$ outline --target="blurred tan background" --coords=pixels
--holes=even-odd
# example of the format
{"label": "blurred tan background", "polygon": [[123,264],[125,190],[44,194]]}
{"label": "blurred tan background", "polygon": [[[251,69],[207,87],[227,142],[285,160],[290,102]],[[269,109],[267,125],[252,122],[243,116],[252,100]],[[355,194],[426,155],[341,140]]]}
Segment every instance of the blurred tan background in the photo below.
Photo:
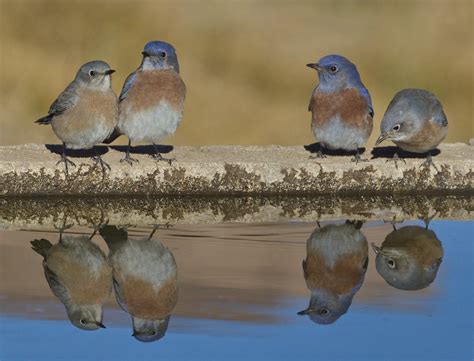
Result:
{"label": "blurred tan background", "polygon": [[[184,119],[176,135],[163,143],[181,145],[222,144],[305,144],[313,142],[310,130],[310,114],[306,111],[309,96],[317,81],[316,73],[304,65],[328,54],[335,53],[346,56],[357,65],[363,81],[371,93],[376,115],[370,146],[378,135],[380,120],[392,96],[401,88],[416,87],[429,89],[441,99],[450,123],[448,142],[465,141],[474,136],[473,107],[473,1],[288,1],[75,1],[27,1],[1,0],[0,18],[1,61],[0,72],[0,144],[58,142],[50,127],[36,126],[33,121],[46,114],[55,98],[73,78],[80,65],[94,59],[106,60],[117,71],[113,79],[113,88],[119,93],[125,77],[139,65],[143,45],[150,40],[166,40],[177,48],[182,74],[188,88]],[[118,143],[125,143],[123,136]]]}

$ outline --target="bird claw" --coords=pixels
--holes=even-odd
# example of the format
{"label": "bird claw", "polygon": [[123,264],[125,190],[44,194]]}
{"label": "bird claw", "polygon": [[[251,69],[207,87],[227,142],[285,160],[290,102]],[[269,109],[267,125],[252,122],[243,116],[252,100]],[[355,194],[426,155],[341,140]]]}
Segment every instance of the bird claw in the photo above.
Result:
{"label": "bird claw", "polygon": [[60,159],[56,164],[57,167],[60,163],[64,163],[65,171],[66,171],[66,175],[68,175],[68,165],[70,165],[74,167],[76,167],[76,164],[69,159],[68,159],[66,155],[62,154]]}
{"label": "bird claw", "polygon": [[425,161],[421,163],[419,167],[422,168],[428,168],[428,170],[429,170],[431,166],[438,172],[439,172],[439,170],[433,161],[431,155],[428,155],[428,156]]}
{"label": "bird claw", "polygon": [[136,159],[129,156],[131,155],[126,155],[124,158],[120,159],[120,163],[126,162],[127,163],[131,166],[134,164],[132,163],[139,163],[138,159]]}
{"label": "bird claw", "polygon": [[321,151],[319,151],[317,152],[312,155],[310,155],[308,159],[318,159],[327,158],[327,155],[323,154],[323,152]]}
{"label": "bird claw", "polygon": [[96,155],[96,156],[91,157],[91,160],[95,162],[94,167],[95,167],[98,165],[100,165],[103,173],[106,173],[106,170],[111,171],[111,168],[109,164],[108,163],[104,161],[100,155]]}
{"label": "bird claw", "polygon": [[164,161],[168,163],[171,167],[173,161],[176,161],[176,158],[165,158],[159,153],[158,153],[154,155],[153,154],[152,158],[157,161]]}
{"label": "bird claw", "polygon": [[392,162],[392,160],[395,164],[395,168],[398,169],[398,163],[396,163],[400,161],[403,162],[405,164],[406,164],[406,160],[404,158],[400,158],[396,152],[393,157],[386,160],[386,162]]}
{"label": "bird claw", "polygon": [[358,153],[356,153],[352,159],[351,157],[351,162],[355,162],[356,164],[356,165],[360,162],[367,162],[370,160],[360,157],[362,156]]}

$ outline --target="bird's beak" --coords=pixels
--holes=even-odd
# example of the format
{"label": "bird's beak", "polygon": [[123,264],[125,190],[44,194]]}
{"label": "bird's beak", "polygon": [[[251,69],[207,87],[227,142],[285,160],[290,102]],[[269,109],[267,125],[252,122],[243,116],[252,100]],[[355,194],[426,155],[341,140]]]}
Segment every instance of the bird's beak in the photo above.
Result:
{"label": "bird's beak", "polygon": [[110,75],[114,73],[116,71],[114,69],[111,69],[107,70],[103,73],[106,75]]}
{"label": "bird's beak", "polygon": [[101,328],[106,328],[106,326],[101,322],[94,322],[95,324]]}
{"label": "bird's beak", "polygon": [[386,132],[388,133],[381,134],[377,139],[375,143],[376,146],[383,142],[385,140],[391,137],[392,133],[390,132]]}
{"label": "bird's beak", "polygon": [[317,63],[308,63],[310,64],[306,64],[306,66],[316,70],[318,71],[322,71],[325,69],[323,68]]}
{"label": "bird's beak", "polygon": [[311,313],[312,312],[314,311],[309,307],[308,308],[298,312],[297,311],[297,315],[303,316],[301,315],[307,315]]}
{"label": "bird's beak", "polygon": [[379,254],[381,249],[372,242],[371,245],[372,248],[376,255],[378,255]]}

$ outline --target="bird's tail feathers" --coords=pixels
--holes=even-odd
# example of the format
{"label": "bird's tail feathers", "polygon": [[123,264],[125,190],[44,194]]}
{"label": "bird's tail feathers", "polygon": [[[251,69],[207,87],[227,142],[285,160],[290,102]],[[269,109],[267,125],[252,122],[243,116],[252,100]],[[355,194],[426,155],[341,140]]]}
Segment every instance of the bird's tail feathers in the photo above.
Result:
{"label": "bird's tail feathers", "polygon": [[121,134],[117,128],[116,126],[113,131],[102,143],[109,144],[111,143],[120,136],[121,136]]}
{"label": "bird's tail feathers", "polygon": [[47,251],[53,246],[50,241],[49,241],[45,239],[36,239],[30,242],[33,250],[39,254],[44,257],[46,257]]}
{"label": "bird's tail feathers", "polygon": [[35,121],[35,123],[43,125],[46,125],[51,124],[52,119],[52,115],[48,115],[46,116],[41,118]]}

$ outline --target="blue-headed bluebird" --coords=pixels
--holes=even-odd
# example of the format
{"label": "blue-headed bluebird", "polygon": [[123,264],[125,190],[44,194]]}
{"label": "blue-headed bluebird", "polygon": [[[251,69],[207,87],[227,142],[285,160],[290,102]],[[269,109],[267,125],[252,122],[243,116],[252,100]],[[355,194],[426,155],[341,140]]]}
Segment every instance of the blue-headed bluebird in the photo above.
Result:
{"label": "blue-headed bluebird", "polygon": [[127,77],[119,98],[119,119],[116,133],[108,142],[112,141],[121,134],[126,135],[129,139],[126,156],[122,159],[131,165],[138,160],[130,158],[130,150],[131,142],[140,141],[149,142],[153,144],[155,151],[154,159],[167,161],[171,164],[172,159],[163,158],[156,145],[161,139],[174,134],[182,119],[186,92],[186,87],[180,76],[177,54],[173,46],[165,42],[159,41],[151,41],[145,45],[141,65]]}
{"label": "blue-headed bluebird", "polygon": [[[313,134],[322,147],[334,150],[339,149],[347,151],[357,151],[353,161],[357,162],[361,160],[359,150],[366,142],[372,131],[374,113],[369,92],[362,83],[359,73],[355,65],[347,59],[339,55],[329,55],[322,58],[316,63],[307,64],[307,66],[317,70],[319,78],[319,83],[313,91],[310,100],[308,109],[312,112],[312,130]],[[318,156],[323,156],[321,151]]]}
{"label": "blue-headed bluebird", "polygon": [[[102,142],[111,135],[117,125],[118,115],[118,107],[117,98],[111,87],[111,73],[116,72],[104,61],[91,61],[81,66],[77,73],[75,78],[58,97],[49,108],[48,115],[37,120],[36,123],[45,125],[51,124],[54,132],[63,143],[63,149],[61,159],[58,163],[63,162],[67,173],[68,165],[76,165],[66,157],[65,149],[90,149]],[[100,154],[96,152],[96,156],[92,159],[100,164],[103,171],[110,166],[102,160]]]}
{"label": "blue-headed bluebird", "polygon": [[372,243],[372,247],[376,255],[376,267],[377,271],[385,280],[390,285],[398,289],[407,290],[417,290],[428,287],[434,280],[436,276],[444,254],[443,248],[441,243],[434,232],[426,227],[414,226],[409,226],[403,227],[397,230],[394,225],[394,230],[387,236],[380,248]]}
{"label": "blue-headed bluebird", "polygon": [[314,230],[307,242],[307,256],[303,263],[303,268],[306,284],[311,293],[309,306],[305,310],[298,312],[298,315],[308,315],[312,321],[321,324],[329,324],[333,323],[346,313],[352,303],[352,299],[363,283],[368,264],[368,246],[366,238],[360,230],[363,222],[355,222],[348,221],[341,225],[330,224]]}
{"label": "blue-headed bluebird", "polygon": [[133,335],[138,341],[147,342],[159,340],[164,336],[167,330],[171,312],[176,305],[178,292],[177,283],[177,266],[173,256],[169,249],[162,244],[158,239],[153,239],[151,235],[148,239],[130,240],[126,231],[112,226],[104,226],[99,231],[111,251],[109,257],[113,268],[114,288],[117,301],[121,308],[132,316]]}
{"label": "blue-headed bluebird", "polygon": [[[422,89],[404,89],[397,93],[390,103],[385,113],[380,126],[381,134],[377,140],[376,145],[387,139],[393,141],[397,146],[406,151],[418,153],[427,153],[426,165],[432,164],[431,154],[431,150],[435,149],[443,140],[446,136],[448,131],[448,122],[441,103],[432,93]],[[396,153],[394,157],[395,162],[399,159]]]}
{"label": "blue-headed bluebird", "polygon": [[106,257],[99,247],[90,241],[89,237],[83,236],[78,237],[66,236],[60,238],[59,242],[53,246],[47,239],[36,239],[31,241],[32,249],[43,257],[43,266],[46,279],[52,292],[64,305],[71,323],[78,328],[85,330],[95,330],[105,327],[102,322],[102,313],[103,305],[108,299],[111,293],[112,285],[112,270]]}

